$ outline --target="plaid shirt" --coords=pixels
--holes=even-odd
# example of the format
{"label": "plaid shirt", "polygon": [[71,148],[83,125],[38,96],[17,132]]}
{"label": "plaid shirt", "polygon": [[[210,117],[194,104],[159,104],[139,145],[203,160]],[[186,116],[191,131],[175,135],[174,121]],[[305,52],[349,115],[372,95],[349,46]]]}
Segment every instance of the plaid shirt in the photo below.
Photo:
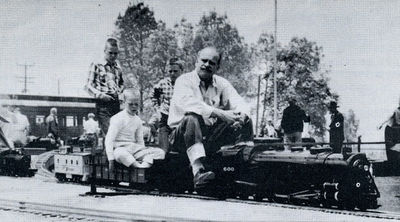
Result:
{"label": "plaid shirt", "polygon": [[168,115],[169,111],[170,101],[172,97],[174,88],[169,77],[168,77],[159,81],[154,87],[154,88],[151,98],[152,96],[153,101],[161,113]]}
{"label": "plaid shirt", "polygon": [[88,93],[92,96],[96,98],[98,97],[100,93],[105,93],[112,96],[117,98],[120,93],[122,92],[123,88],[123,82],[122,71],[120,67],[117,63],[111,64],[105,60],[101,63],[92,63],[90,67],[88,79],[85,88]]}

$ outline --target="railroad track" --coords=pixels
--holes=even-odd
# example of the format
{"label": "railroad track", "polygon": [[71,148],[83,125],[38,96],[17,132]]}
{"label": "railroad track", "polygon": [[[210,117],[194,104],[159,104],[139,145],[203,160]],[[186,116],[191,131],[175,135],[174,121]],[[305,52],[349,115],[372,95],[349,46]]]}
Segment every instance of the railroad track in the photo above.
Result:
{"label": "railroad track", "polygon": [[53,173],[48,169],[50,164],[52,164],[51,159],[57,152],[58,151],[48,151],[50,152],[46,152],[39,155],[35,163],[34,162],[35,168],[39,170],[37,171],[35,176],[40,177],[43,179],[45,178],[48,179],[56,180]]}
{"label": "railroad track", "polygon": [[[339,209],[331,208],[325,208],[301,205],[295,205],[265,201],[246,200],[240,199],[234,199],[230,198],[222,201],[240,203],[244,203],[254,205],[261,205],[285,208],[289,209],[302,210],[307,210],[334,214],[355,216],[381,219],[400,220],[400,213],[391,212],[375,210],[363,211],[351,211]],[[132,188],[117,187],[109,186],[98,186],[105,188],[115,190],[115,193],[108,193],[104,194],[100,193],[95,195],[96,196],[117,195],[147,195],[167,197],[173,197],[190,198],[212,200],[219,200],[218,198],[196,195],[198,194],[191,194],[187,193],[183,194],[166,193],[162,193],[157,191],[144,191]],[[38,170],[37,174],[41,175],[41,177],[52,180],[57,181],[54,177],[54,173],[50,172],[47,168],[46,163],[48,163],[49,156],[53,156],[56,152],[52,151],[44,154],[38,160],[36,164]],[[65,183],[77,184],[73,182],[65,182]],[[81,184],[84,185],[89,186],[91,185],[85,184]]]}
{"label": "railroad track", "polygon": [[5,211],[10,211],[20,213],[24,213],[33,214],[56,219],[61,219],[69,221],[102,221],[106,222],[110,221],[114,222],[123,221],[196,221],[182,218],[155,216],[133,213],[103,210],[99,210],[86,208],[68,207],[58,205],[50,204],[46,204],[33,202],[17,201],[4,199],[0,199],[0,210]]}
{"label": "railroad track", "polygon": [[[124,194],[141,195],[149,195],[167,197],[175,197],[190,198],[212,200],[216,201],[216,200],[229,202],[240,203],[244,203],[252,205],[259,205],[275,207],[298,210],[305,210],[335,214],[342,215],[357,216],[361,217],[383,219],[396,220],[400,220],[400,213],[383,211],[376,210],[360,211],[351,211],[339,209],[331,208],[314,207],[310,206],[301,205],[297,205],[282,203],[271,202],[263,200],[263,201],[248,200],[228,198],[228,199],[221,200],[217,198],[185,193],[186,194],[161,193],[157,191],[144,191],[125,188],[114,188],[118,192],[123,192]],[[107,188],[111,188],[113,187],[104,187]],[[103,196],[100,193],[99,196]]]}

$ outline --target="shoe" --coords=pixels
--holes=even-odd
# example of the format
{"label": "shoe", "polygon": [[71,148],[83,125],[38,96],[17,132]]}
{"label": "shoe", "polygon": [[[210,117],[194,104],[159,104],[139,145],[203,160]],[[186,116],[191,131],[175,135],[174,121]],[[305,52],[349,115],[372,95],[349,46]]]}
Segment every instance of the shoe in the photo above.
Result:
{"label": "shoe", "polygon": [[194,177],[193,181],[194,183],[194,188],[197,189],[202,188],[208,184],[213,180],[215,179],[215,174],[211,171],[205,171],[204,169],[200,169],[196,174]]}

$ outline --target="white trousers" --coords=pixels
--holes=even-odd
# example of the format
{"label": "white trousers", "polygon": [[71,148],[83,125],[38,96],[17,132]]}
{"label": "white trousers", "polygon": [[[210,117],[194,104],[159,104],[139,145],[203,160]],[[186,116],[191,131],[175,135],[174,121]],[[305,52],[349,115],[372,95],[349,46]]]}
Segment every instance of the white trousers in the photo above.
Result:
{"label": "white trousers", "polygon": [[155,148],[147,147],[137,144],[132,143],[128,145],[117,147],[114,150],[114,156],[116,161],[126,166],[127,167],[131,166],[135,161],[142,162],[146,162],[150,164],[153,164],[153,160],[158,159],[164,159],[165,157],[165,153],[162,149],[158,148]]}

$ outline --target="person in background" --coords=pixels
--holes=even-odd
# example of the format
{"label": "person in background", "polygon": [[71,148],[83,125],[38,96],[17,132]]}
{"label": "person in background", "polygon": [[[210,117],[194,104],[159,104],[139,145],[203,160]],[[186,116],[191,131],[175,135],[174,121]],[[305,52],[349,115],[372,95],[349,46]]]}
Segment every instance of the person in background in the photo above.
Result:
{"label": "person in background", "polygon": [[0,148],[5,146],[6,147],[13,149],[14,148],[14,144],[13,143],[8,137],[7,133],[6,133],[10,126],[11,117],[10,113],[11,114],[7,109],[0,106]]}
{"label": "person in background", "polygon": [[400,126],[400,98],[399,100],[399,105],[394,111],[392,115],[381,124],[378,127],[378,129],[380,129],[386,124],[387,124],[391,127],[396,127]]}
{"label": "person in background", "polygon": [[95,115],[96,114],[90,113],[88,115],[88,120],[83,123],[83,128],[85,136],[86,135],[98,135],[100,131],[99,125],[97,121],[95,119],[94,121]]}
{"label": "person in background", "polygon": [[109,125],[109,121],[111,117],[120,111],[120,107],[119,96],[122,92],[124,83],[122,74],[122,70],[116,61],[119,50],[117,40],[112,38],[107,39],[104,51],[105,54],[104,61],[91,64],[87,82],[84,89],[92,96],[97,99],[96,102],[96,107],[97,117],[103,135],[106,135]]}
{"label": "person in background", "polygon": [[276,138],[277,137],[277,133],[275,128],[272,122],[272,119],[268,118],[267,121],[267,123],[265,127],[264,128],[265,132],[264,130],[264,136]]}
{"label": "person in background", "polygon": [[[183,70],[183,64],[176,58],[172,58],[169,62],[167,70],[168,70],[169,76],[161,80],[155,85],[153,90],[152,97],[153,102],[156,106],[160,115],[158,123],[159,135],[159,142],[160,148],[168,152],[169,148],[168,136],[171,131],[168,125],[168,117],[169,113],[170,101],[172,97],[175,83],[176,79],[182,74]],[[155,121],[149,121],[149,124],[156,123]],[[149,126],[152,126],[155,128],[155,124]]]}
{"label": "person in background", "polygon": [[281,124],[281,128],[283,129],[284,137],[284,143],[288,145],[284,145],[285,149],[286,150],[290,150],[291,145],[287,144],[290,143],[301,143],[302,141],[302,137],[301,137],[304,125],[303,122],[309,122],[310,120],[303,109],[300,108],[296,103],[297,101],[293,97],[289,99],[289,105],[288,107],[284,109]]}
{"label": "person in background", "polygon": [[13,112],[15,120],[15,123],[13,124],[14,132],[13,141],[15,146],[22,146],[26,145],[28,141],[28,137],[30,130],[30,124],[28,119],[27,116],[26,116],[22,114],[19,107],[16,107]]}
{"label": "person in background", "polygon": [[135,168],[149,168],[153,163],[153,159],[164,159],[166,153],[161,149],[157,148],[145,147],[143,135],[143,127],[142,121],[137,114],[139,109],[139,93],[132,89],[128,89],[123,92],[125,109],[111,117],[110,124],[105,140],[105,146],[107,158],[109,162],[109,169],[114,170],[114,162],[116,161],[128,167]]}
{"label": "person in background", "polygon": [[331,101],[328,107],[329,111],[331,114],[331,121],[329,126],[330,128],[329,133],[330,131],[330,144],[333,149],[334,154],[335,153],[341,153],[342,151],[342,147],[344,139],[344,118],[342,114],[337,110],[338,106],[336,102],[332,101]]}
{"label": "person in background", "polygon": [[59,125],[58,121],[57,112],[57,108],[54,107],[50,109],[50,113],[49,116],[46,117],[45,122],[47,129],[48,136],[49,138],[53,138],[55,141],[59,141],[59,130],[58,125]]}
{"label": "person in background", "polygon": [[[98,138],[100,131],[98,121],[94,120],[96,114],[90,113],[88,115],[88,120],[83,122],[83,131],[84,131],[83,135],[83,139],[90,142],[89,145],[91,147],[95,146],[97,147]],[[81,148],[82,152],[84,149],[82,146]]]}
{"label": "person in background", "polygon": [[207,47],[199,51],[194,71],[181,75],[176,81],[169,111],[168,124],[172,130],[169,138],[172,151],[178,152],[187,155],[192,171],[194,178],[193,180],[195,189],[202,189],[216,178],[214,172],[206,169],[202,161],[203,159],[216,153],[222,146],[231,145],[235,148],[244,148],[254,146],[253,139],[253,132],[252,123],[249,117],[250,109],[243,99],[237,92],[230,82],[221,76],[215,75],[220,66],[221,59],[221,55],[215,47]]}

